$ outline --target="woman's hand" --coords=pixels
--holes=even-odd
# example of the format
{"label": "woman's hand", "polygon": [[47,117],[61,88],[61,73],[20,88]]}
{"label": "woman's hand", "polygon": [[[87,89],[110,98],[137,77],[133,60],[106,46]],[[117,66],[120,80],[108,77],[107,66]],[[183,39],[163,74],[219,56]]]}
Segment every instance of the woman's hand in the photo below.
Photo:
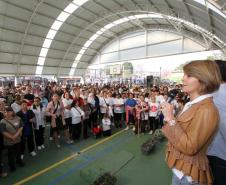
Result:
{"label": "woman's hand", "polygon": [[165,121],[167,121],[167,122],[174,119],[173,109],[173,105],[170,104],[166,102],[165,102],[161,104],[162,112],[164,116]]}
{"label": "woman's hand", "polygon": [[29,121],[30,123],[31,121],[31,123],[35,121],[34,117],[33,119],[32,117]]}
{"label": "woman's hand", "polygon": [[56,119],[56,114],[53,114],[51,115],[53,119]]}

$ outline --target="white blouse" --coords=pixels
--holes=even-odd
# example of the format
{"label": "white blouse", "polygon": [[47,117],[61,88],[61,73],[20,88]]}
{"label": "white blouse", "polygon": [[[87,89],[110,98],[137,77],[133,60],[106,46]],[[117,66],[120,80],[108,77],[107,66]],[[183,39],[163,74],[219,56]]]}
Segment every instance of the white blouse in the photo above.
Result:
{"label": "white blouse", "polygon": [[105,119],[107,118],[103,118],[102,121],[102,125],[103,131],[106,131],[112,129],[110,128],[111,122],[109,118]]}
{"label": "white blouse", "polygon": [[40,106],[36,106],[36,109],[33,109],[33,106],[31,106],[31,110],[34,112],[36,121],[36,126],[35,124],[37,131],[39,128],[39,126],[45,127],[45,118],[44,120],[46,113],[46,108],[44,107],[43,106],[41,110]]}
{"label": "white blouse", "polygon": [[72,124],[77,124],[81,122],[82,121],[82,117],[86,116],[85,115],[84,111],[79,107],[77,106],[76,108],[74,107],[71,108]]}
{"label": "white blouse", "polygon": [[[62,101],[64,107],[68,106],[72,106],[71,105],[73,101],[72,99],[65,99],[65,97]],[[71,110],[65,108],[64,111],[64,118],[70,118],[71,116]]]}

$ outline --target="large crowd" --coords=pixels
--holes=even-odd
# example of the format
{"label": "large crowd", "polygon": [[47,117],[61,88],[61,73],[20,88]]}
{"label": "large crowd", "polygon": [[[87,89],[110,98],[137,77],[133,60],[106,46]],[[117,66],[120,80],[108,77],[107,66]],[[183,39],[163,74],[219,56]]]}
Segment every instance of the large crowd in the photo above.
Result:
{"label": "large crowd", "polygon": [[[56,144],[56,147],[60,148],[62,143],[72,144],[82,138],[85,139],[91,136],[95,138],[110,136],[113,128],[125,128],[125,130],[132,129],[135,134],[144,134],[146,133],[153,134],[155,130],[162,127],[164,119],[161,110],[161,103],[171,98],[171,104],[173,104],[175,109],[175,116],[183,107],[183,106],[189,99],[186,94],[181,91],[181,85],[171,86],[164,85],[147,88],[143,86],[127,84],[81,85],[74,86],[68,85],[60,85],[52,81],[44,87],[34,88],[30,85],[22,85],[6,87],[0,93],[0,111],[1,119],[0,126],[1,140],[0,161],[1,165],[0,172],[2,176],[6,175],[6,158],[1,156],[4,149],[8,156],[8,165],[9,171],[16,171],[16,164],[23,167],[26,162],[24,158],[26,147],[31,156],[36,156],[39,150],[45,149],[45,135]],[[45,129],[46,125],[50,125],[50,129]],[[62,133],[64,139],[60,139]]]}
{"label": "large crowd", "polygon": [[[44,86],[19,85],[15,87],[11,86],[5,88],[0,91],[0,176],[4,177],[8,175],[8,171],[12,172],[15,171],[17,166],[23,167],[26,162],[26,155],[38,156],[39,150],[48,150],[45,139],[52,141],[60,151],[61,144],[65,143],[72,145],[78,143],[81,139],[107,137],[111,135],[115,128],[127,130],[132,129],[134,135],[154,134],[157,129],[161,129],[168,140],[166,155],[166,160],[173,173],[172,184],[177,185],[182,183],[187,185],[194,184],[206,184],[223,185],[225,182],[225,169],[226,163],[225,158],[226,152],[225,143],[225,90],[226,74],[225,76],[226,64],[224,61],[213,61],[206,60],[202,61],[192,61],[184,66],[183,84],[167,85],[154,85],[150,87],[134,84],[87,84],[73,86],[69,84],[65,85],[58,84],[54,82],[49,83]],[[2,156],[2,153],[7,153],[8,160]],[[25,152],[27,147],[29,154]],[[48,124],[49,129],[45,129]]]}

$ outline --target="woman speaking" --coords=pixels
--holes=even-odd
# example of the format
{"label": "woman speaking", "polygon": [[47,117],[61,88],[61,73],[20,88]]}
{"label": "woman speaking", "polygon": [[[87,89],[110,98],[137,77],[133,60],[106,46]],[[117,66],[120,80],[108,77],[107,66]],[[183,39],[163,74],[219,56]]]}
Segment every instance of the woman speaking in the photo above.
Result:
{"label": "woman speaking", "polygon": [[181,184],[186,185],[208,185],[212,184],[212,178],[208,162],[206,155],[206,151],[213,137],[218,125],[219,117],[218,112],[213,102],[211,94],[219,88],[220,82],[220,72],[218,67],[215,62],[207,60],[201,61],[193,61],[187,64],[183,68],[184,72],[183,81],[183,91],[189,94],[190,100],[184,107],[181,113],[175,118],[173,114],[173,107],[168,103],[163,103],[162,108],[166,123],[162,130],[168,141],[166,153],[166,160],[168,165],[173,171],[172,185],[177,185]]}

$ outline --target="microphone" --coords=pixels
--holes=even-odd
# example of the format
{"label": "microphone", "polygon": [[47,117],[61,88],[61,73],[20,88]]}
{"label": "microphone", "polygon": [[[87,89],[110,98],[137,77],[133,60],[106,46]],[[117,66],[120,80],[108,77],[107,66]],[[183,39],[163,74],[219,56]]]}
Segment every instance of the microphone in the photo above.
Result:
{"label": "microphone", "polygon": [[167,102],[170,103],[174,100],[178,92],[176,89],[173,89],[169,91],[168,96]]}

